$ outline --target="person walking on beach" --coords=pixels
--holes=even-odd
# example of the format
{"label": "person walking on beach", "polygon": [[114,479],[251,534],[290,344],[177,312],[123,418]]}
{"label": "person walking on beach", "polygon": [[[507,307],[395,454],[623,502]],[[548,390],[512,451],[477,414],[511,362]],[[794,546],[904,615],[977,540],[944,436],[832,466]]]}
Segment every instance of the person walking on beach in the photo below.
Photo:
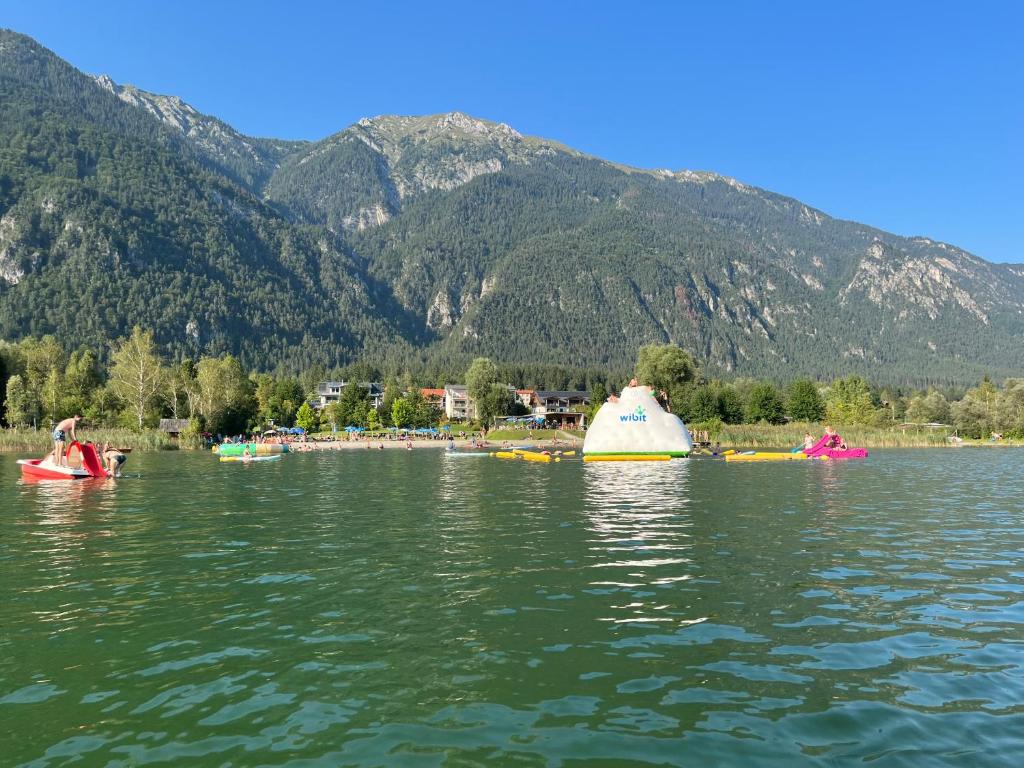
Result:
{"label": "person walking on beach", "polygon": [[66,466],[64,454],[67,441],[66,438],[69,433],[72,442],[77,441],[76,428],[77,423],[81,420],[81,416],[76,414],[72,417],[64,419],[55,426],[52,435],[54,446],[52,460],[54,464]]}

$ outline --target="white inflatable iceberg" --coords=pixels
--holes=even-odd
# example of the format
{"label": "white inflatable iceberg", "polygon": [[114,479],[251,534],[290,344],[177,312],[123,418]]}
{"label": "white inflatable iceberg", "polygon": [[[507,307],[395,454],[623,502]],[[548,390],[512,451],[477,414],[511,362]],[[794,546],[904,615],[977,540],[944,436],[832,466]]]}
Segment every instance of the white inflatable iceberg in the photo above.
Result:
{"label": "white inflatable iceberg", "polygon": [[604,403],[595,416],[587,432],[582,450],[584,455],[670,455],[674,457],[685,457],[692,451],[692,439],[686,427],[678,417],[663,410],[648,386],[630,386],[624,388],[618,400]]}

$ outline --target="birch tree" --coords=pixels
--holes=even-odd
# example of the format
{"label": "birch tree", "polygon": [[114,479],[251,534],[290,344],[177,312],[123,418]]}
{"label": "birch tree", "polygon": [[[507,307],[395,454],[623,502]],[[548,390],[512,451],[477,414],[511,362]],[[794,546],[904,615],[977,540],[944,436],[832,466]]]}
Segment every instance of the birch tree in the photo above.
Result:
{"label": "birch tree", "polygon": [[146,416],[157,400],[163,377],[163,371],[160,359],[156,353],[152,331],[143,331],[136,326],[129,337],[112,353],[112,366],[110,374],[110,387],[115,394],[125,405],[140,430],[143,426]]}

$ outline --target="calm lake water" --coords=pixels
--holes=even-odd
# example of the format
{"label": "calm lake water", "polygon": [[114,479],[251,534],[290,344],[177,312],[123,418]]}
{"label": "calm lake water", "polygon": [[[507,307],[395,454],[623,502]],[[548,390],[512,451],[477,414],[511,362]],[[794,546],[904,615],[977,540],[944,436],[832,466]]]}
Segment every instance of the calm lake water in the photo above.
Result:
{"label": "calm lake water", "polygon": [[728,765],[1018,766],[1024,755],[1024,451],[877,451],[866,462],[730,465],[708,459],[632,465],[532,464],[485,458],[452,459],[432,450],[293,455],[260,465],[219,464],[209,453],[134,454],[125,469],[139,476],[115,482],[22,484],[12,455],[0,456],[0,764],[33,766]]}

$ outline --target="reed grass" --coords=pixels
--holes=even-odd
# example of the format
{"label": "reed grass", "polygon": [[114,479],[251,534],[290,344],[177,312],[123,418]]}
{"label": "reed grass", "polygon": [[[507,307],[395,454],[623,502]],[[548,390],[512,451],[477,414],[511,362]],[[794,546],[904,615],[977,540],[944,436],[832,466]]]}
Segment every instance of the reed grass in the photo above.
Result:
{"label": "reed grass", "polygon": [[530,434],[534,440],[550,440],[555,438],[562,439],[565,434],[569,434],[581,440],[585,433],[579,431],[548,429],[536,429],[532,430],[520,429],[494,429],[487,433],[486,438],[488,442],[515,441],[530,439]]}
{"label": "reed grass", "polygon": [[[146,430],[138,432],[122,428],[87,428],[79,430],[79,440],[102,444],[107,442],[116,447],[142,451],[175,450],[179,445],[165,433],[154,430]],[[25,428],[0,429],[0,452],[21,452],[42,454],[54,448],[49,430]],[[191,447],[184,444],[180,447]]]}
{"label": "reed grass", "polygon": [[[710,437],[725,446],[748,448],[765,448],[788,449],[803,445],[804,434],[808,432],[817,439],[824,433],[824,426],[820,424],[792,423],[784,425],[723,425],[719,433]],[[835,425],[849,447],[882,448],[953,447],[948,438],[953,433],[952,429],[931,430],[923,428],[908,428],[868,426],[849,426]],[[961,445],[1022,445],[1021,441],[1001,441],[994,443],[987,441],[965,440]]]}

